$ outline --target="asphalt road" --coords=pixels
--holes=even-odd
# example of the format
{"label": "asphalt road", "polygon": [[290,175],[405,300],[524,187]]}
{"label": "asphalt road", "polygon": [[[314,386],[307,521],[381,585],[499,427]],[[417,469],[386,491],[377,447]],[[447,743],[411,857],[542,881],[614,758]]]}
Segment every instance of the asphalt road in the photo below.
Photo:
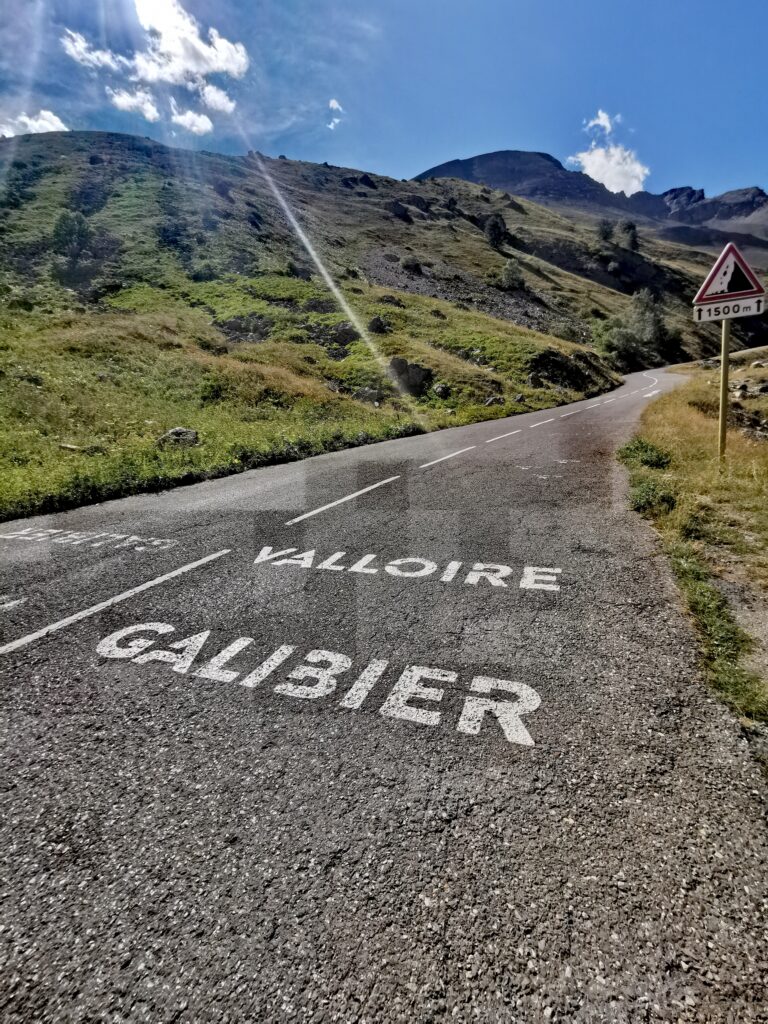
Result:
{"label": "asphalt road", "polygon": [[650,525],[626,510],[626,480],[612,453],[630,434],[649,395],[673,387],[681,378],[657,372],[632,376],[613,394],[559,409],[371,446],[172,491],[0,526],[0,662],[4,737],[0,1018],[4,1021],[224,1021],[743,1022],[768,1021],[766,789],[737,723],[707,692],[697,671],[694,638]]}

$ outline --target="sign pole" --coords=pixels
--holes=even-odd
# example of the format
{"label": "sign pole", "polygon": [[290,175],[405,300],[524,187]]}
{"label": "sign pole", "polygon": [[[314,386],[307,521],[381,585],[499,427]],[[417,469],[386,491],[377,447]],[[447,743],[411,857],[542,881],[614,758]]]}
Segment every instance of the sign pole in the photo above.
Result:
{"label": "sign pole", "polygon": [[721,365],[720,400],[719,429],[719,442],[718,451],[721,471],[724,463],[726,447],[728,411],[729,352],[730,348],[730,319],[722,319]]}

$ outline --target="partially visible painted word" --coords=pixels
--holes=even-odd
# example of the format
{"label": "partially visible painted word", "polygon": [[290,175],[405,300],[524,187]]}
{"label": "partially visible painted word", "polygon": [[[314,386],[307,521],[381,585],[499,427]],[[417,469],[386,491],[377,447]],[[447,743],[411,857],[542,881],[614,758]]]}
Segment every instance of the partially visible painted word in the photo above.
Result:
{"label": "partially visible painted word", "polygon": [[47,542],[64,545],[79,546],[83,545],[93,548],[108,547],[116,549],[131,549],[135,551],[166,550],[176,545],[177,541],[169,539],[151,538],[143,538],[136,535],[121,533],[65,530],[59,529],[37,529],[28,527],[9,533],[0,533],[0,540],[14,540],[36,542]]}
{"label": "partially visible painted word", "polygon": [[[380,715],[428,726],[442,725],[443,715],[438,706],[444,695],[444,687],[424,683],[457,684],[458,672],[448,669],[408,664],[394,679],[384,679],[390,668],[389,660],[376,658],[363,667],[353,668],[353,659],[342,653],[316,648],[302,655],[293,644],[282,644],[265,658],[263,650],[252,663],[231,667],[255,642],[253,637],[239,637],[205,660],[200,658],[211,634],[208,629],[163,646],[157,646],[159,637],[174,633],[174,626],[158,621],[125,627],[102,639],[96,649],[98,654],[108,659],[127,659],[139,665],[155,662],[168,664],[172,671],[226,684],[235,682],[248,689],[259,687],[272,677],[275,692],[288,698],[310,700],[336,697],[338,688],[345,689],[337,706],[351,710],[360,710],[383,679],[388,694],[379,708]],[[479,735],[489,717],[495,719],[507,742],[527,746],[535,744],[521,718],[539,708],[541,698],[536,691],[521,682],[479,675],[469,681],[455,730],[470,736]]]}
{"label": "partially visible painted word", "polygon": [[[453,581],[474,586],[484,583],[493,587],[508,588],[507,580],[514,572],[513,567],[498,563],[465,563],[452,560],[440,567],[437,562],[419,557],[404,557],[381,563],[377,554],[366,554],[361,557],[347,555],[346,551],[338,551],[325,558],[318,556],[314,548],[300,553],[296,547],[277,551],[265,545],[254,560],[254,564],[269,563],[274,566],[288,565],[302,568],[372,575],[382,572],[394,577],[409,578],[435,577],[439,582],[448,583]],[[525,566],[522,570],[518,585],[520,589],[558,591],[561,568]]]}

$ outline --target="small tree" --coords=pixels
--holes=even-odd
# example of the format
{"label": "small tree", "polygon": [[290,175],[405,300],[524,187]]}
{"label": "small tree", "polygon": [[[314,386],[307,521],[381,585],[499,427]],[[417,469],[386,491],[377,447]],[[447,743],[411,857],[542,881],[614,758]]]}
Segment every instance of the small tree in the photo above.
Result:
{"label": "small tree", "polygon": [[602,219],[598,222],[597,229],[598,238],[604,242],[610,242],[613,238],[615,227],[615,223],[607,219]]}
{"label": "small tree", "polygon": [[88,246],[92,237],[92,232],[85,217],[80,213],[71,213],[65,210],[57,219],[53,232],[53,247],[56,252],[66,256],[74,263]]}
{"label": "small tree", "polygon": [[637,251],[639,247],[638,233],[636,224],[630,220],[623,220],[619,222],[618,229],[621,244],[626,248],[632,251]]}
{"label": "small tree", "polygon": [[513,260],[507,260],[502,270],[501,274],[500,283],[502,288],[507,291],[511,291],[521,289],[525,287],[525,281],[522,273],[519,268]]}
{"label": "small tree", "polygon": [[506,237],[507,233],[506,224],[502,216],[498,213],[494,213],[489,216],[485,223],[484,229],[485,235],[489,243],[494,249],[498,249],[501,245]]}

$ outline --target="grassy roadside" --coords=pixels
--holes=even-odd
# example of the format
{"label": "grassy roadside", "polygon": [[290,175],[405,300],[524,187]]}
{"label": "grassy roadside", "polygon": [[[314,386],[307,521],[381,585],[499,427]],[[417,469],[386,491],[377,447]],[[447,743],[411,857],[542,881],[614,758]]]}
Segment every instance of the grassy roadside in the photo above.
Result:
{"label": "grassy roadside", "polygon": [[[768,380],[768,368],[752,368],[749,364],[763,354],[753,352],[733,368],[734,398],[729,424],[727,465],[720,472],[717,457],[718,368],[690,367],[690,381],[656,401],[644,411],[638,436],[619,451],[619,458],[630,468],[630,506],[651,519],[659,531],[701,639],[705,674],[713,688],[743,719],[768,723],[768,645],[765,640],[768,623],[768,442],[743,424],[758,425],[768,412],[768,394],[760,394],[760,386]],[[735,391],[746,380],[747,390]]]}

